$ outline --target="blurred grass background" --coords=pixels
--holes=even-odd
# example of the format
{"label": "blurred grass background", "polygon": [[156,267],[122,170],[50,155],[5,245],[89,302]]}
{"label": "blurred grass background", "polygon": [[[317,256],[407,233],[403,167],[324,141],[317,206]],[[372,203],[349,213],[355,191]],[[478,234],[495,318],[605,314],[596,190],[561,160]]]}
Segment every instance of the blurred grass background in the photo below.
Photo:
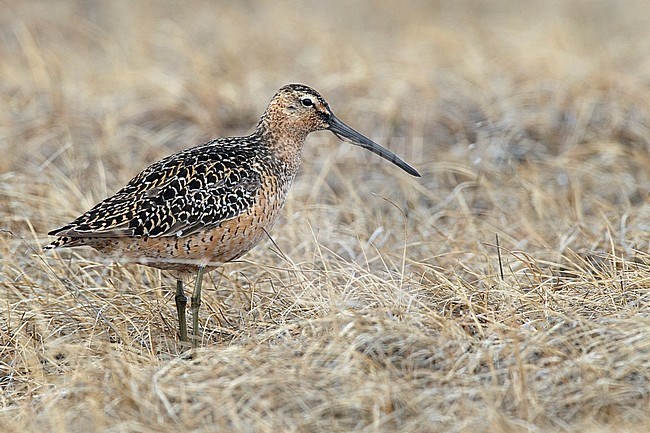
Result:
{"label": "blurred grass background", "polygon": [[[275,2],[156,1],[72,2],[4,1],[0,3],[0,331],[0,431],[21,431],[458,431],[647,431],[650,426],[650,102],[650,5],[641,1]],[[424,175],[415,180],[384,161],[323,132],[311,135],[305,148],[302,169],[272,235],[277,247],[266,241],[239,261],[211,274],[204,295],[202,351],[192,362],[179,356],[171,278],[151,268],[116,264],[85,248],[46,256],[39,248],[48,241],[47,231],[70,220],[113,192],[153,161],[213,137],[250,133],[275,90],[290,82],[304,82],[320,91],[341,119],[404,157]]]}

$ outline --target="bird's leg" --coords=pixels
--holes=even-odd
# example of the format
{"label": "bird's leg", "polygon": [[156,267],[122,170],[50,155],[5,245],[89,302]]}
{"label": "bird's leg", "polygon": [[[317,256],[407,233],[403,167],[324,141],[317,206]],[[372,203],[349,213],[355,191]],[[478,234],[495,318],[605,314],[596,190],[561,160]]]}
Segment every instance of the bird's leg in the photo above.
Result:
{"label": "bird's leg", "polygon": [[193,332],[192,347],[196,348],[198,345],[199,336],[198,319],[199,308],[201,303],[201,290],[202,280],[205,268],[205,266],[199,266],[197,276],[195,288],[191,298],[191,303],[193,326]]}
{"label": "bird's leg", "polygon": [[186,310],[187,298],[184,293],[183,284],[182,280],[178,278],[175,297],[175,301],[178,315],[179,328],[180,338],[181,342],[188,342],[186,316]]}

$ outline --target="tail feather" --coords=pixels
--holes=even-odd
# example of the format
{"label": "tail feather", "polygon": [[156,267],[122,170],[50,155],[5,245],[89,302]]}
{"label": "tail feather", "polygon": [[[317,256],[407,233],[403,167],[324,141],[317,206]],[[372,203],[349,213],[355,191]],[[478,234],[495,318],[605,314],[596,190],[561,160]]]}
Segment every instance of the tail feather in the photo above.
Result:
{"label": "tail feather", "polygon": [[57,239],[43,247],[44,250],[50,250],[58,248],[62,248],[83,245],[80,239],[76,239],[68,236],[62,236]]}

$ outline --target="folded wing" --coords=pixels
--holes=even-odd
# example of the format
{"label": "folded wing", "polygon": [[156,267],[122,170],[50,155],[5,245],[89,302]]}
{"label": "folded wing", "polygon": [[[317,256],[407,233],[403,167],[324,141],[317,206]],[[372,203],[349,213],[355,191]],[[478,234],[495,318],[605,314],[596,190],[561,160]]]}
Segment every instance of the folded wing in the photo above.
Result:
{"label": "folded wing", "polygon": [[[136,176],[123,188],[65,226],[50,232],[49,234],[73,239],[88,237],[134,237],[187,236],[201,230],[215,227],[224,221],[238,216],[251,207],[261,186],[261,176],[253,163],[242,164],[241,148],[238,152],[238,163],[234,164],[227,147],[218,147],[218,151],[208,152],[205,145],[164,159],[152,165]],[[254,155],[250,155],[249,161],[254,161]]]}

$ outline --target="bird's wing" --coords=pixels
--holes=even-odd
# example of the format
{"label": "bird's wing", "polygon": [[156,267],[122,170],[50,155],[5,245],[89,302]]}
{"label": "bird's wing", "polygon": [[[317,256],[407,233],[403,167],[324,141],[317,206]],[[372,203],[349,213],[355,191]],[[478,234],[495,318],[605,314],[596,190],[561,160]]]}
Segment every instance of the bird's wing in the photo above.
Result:
{"label": "bird's wing", "polygon": [[230,149],[226,146],[215,146],[211,149],[201,145],[170,156],[152,165],[133,178],[126,186],[65,226],[50,232],[49,234],[74,238],[85,237],[100,237],[145,236],[149,237],[170,236],[184,237],[203,229],[214,227],[226,220],[236,217],[251,207],[262,184],[261,173],[255,169],[254,154],[246,155],[246,149]]}

